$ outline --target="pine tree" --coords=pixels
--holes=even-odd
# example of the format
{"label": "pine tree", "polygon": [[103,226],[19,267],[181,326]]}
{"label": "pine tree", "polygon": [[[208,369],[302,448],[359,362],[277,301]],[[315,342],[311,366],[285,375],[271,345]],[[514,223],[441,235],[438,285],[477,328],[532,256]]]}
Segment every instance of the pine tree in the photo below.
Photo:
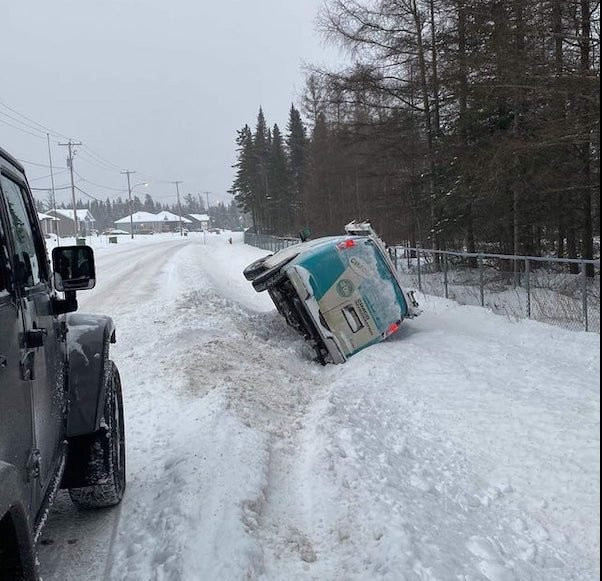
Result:
{"label": "pine tree", "polygon": [[291,104],[287,129],[287,134],[286,143],[288,152],[291,181],[292,225],[293,229],[307,224],[307,218],[304,212],[301,198],[306,170],[307,142],[306,130],[302,120],[300,112]]}
{"label": "pine tree", "polygon": [[271,137],[262,108],[260,108],[258,114],[255,132],[253,136],[253,151],[255,170],[253,189],[253,195],[255,204],[256,218],[256,226],[258,231],[270,231],[271,227],[267,205],[268,199],[270,196],[270,188],[268,170]]}
{"label": "pine tree", "polygon": [[255,178],[256,170],[256,162],[254,154],[254,149],[253,136],[251,130],[247,124],[242,129],[237,132],[237,163],[232,167],[236,168],[236,173],[234,181],[229,193],[233,195],[239,208],[246,213],[251,213],[254,226],[257,226],[258,222],[256,191],[256,182]]}
{"label": "pine tree", "polygon": [[275,124],[271,133],[271,139],[268,176],[270,187],[269,204],[272,230],[279,235],[292,234],[294,214],[293,202],[291,194],[291,179],[288,161],[281,132],[277,124]]}

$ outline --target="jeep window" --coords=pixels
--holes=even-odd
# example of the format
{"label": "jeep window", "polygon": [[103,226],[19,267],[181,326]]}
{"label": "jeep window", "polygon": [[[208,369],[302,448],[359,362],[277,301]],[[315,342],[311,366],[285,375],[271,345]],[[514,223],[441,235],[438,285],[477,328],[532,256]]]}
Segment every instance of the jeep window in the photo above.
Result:
{"label": "jeep window", "polygon": [[0,181],[8,209],[9,225],[14,243],[15,257],[15,265],[17,273],[17,279],[21,287],[34,287],[46,279],[44,268],[45,258],[36,247],[35,236],[32,226],[33,220],[27,205],[25,192],[19,184],[2,174]]}
{"label": "jeep window", "polygon": [[9,262],[8,243],[4,228],[4,225],[2,220],[2,216],[0,213],[0,298],[6,294],[9,289],[9,275],[10,271]]}

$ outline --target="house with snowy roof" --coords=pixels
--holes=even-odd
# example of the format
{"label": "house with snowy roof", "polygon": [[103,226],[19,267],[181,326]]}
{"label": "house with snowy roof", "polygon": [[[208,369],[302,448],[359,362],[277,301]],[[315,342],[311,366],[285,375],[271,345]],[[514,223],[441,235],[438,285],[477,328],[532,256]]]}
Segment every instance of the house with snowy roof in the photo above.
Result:
{"label": "house with snowy roof", "polygon": [[206,214],[187,214],[186,216],[192,223],[192,229],[205,231],[209,229],[210,225],[210,216]]}
{"label": "house with snowy roof", "polygon": [[61,220],[57,217],[45,213],[38,212],[37,215],[44,234],[57,234],[57,223]]}
{"label": "house with snowy roof", "polygon": [[[85,209],[76,209],[75,216],[73,209],[64,209],[48,210],[45,214],[60,219],[60,236],[87,236],[91,234],[95,227],[96,220],[89,210]],[[75,217],[77,217],[77,233],[75,225]]]}
{"label": "house with snowy roof", "polygon": [[[148,233],[152,232],[156,233],[174,231],[179,227],[180,216],[170,212],[164,211],[157,214],[141,211],[139,211],[115,221],[115,227],[131,233],[132,225],[134,233]],[[186,225],[192,224],[190,220],[182,217],[182,223]]]}

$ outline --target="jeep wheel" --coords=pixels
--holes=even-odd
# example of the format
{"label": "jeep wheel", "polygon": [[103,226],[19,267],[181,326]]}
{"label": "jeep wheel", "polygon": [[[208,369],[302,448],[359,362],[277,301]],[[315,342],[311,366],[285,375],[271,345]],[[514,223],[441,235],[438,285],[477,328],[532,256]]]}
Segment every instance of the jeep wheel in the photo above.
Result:
{"label": "jeep wheel", "polygon": [[79,488],[73,488],[69,490],[70,497],[74,503],[83,508],[100,508],[114,506],[122,500],[126,485],[126,467],[124,417],[120,376],[116,366],[112,361],[108,361],[106,372],[107,389],[102,427],[90,444],[87,461],[89,466],[96,466],[96,481],[91,485]]}

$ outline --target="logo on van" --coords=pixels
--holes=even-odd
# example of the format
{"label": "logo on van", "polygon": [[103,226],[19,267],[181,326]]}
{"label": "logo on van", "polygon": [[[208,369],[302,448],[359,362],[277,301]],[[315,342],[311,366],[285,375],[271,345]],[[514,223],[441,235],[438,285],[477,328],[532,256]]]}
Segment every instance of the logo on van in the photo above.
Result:
{"label": "logo on van", "polygon": [[337,291],[340,296],[344,298],[348,298],[351,297],[355,290],[355,285],[351,280],[347,279],[342,279],[337,286]]}
{"label": "logo on van", "polygon": [[373,271],[370,267],[366,261],[361,258],[353,256],[349,261],[350,267],[353,271],[361,277],[366,279],[374,276]]}

